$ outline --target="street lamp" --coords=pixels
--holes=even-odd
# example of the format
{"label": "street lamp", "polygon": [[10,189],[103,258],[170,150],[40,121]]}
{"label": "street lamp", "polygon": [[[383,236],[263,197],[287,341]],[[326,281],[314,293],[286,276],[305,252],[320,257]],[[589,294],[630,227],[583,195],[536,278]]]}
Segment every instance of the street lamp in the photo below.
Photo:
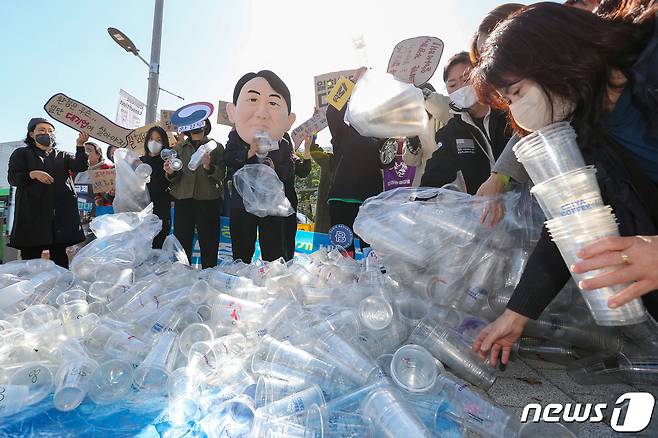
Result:
{"label": "street lamp", "polygon": [[147,62],[140,54],[134,43],[121,31],[115,28],[110,27],[107,30],[111,38],[126,51],[132,53],[145,63],[149,67],[148,90],[146,107],[146,125],[155,122],[158,102],[158,91],[162,90],[183,100],[183,98],[159,87],[159,75],[162,27],[163,11],[163,4],[164,0],[155,0],[155,5],[152,38],[150,62]]}

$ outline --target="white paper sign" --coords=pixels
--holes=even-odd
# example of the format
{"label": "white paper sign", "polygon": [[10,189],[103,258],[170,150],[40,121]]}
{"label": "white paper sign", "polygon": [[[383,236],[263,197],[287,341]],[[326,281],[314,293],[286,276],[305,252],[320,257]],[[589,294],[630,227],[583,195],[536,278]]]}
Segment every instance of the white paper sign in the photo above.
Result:
{"label": "white paper sign", "polygon": [[139,100],[122,89],[120,89],[119,98],[115,122],[121,126],[130,129],[134,129],[144,125],[145,113],[145,104],[140,101]]}
{"label": "white paper sign", "polygon": [[438,38],[425,36],[421,36],[404,40],[398,43],[395,47],[390,58],[387,71],[400,81],[413,84],[417,86],[427,82],[432,77],[438,66],[443,51],[444,43]]}
{"label": "white paper sign", "polygon": [[327,96],[342,75],[354,82],[354,74],[356,73],[356,69],[354,70],[347,70],[328,73],[314,77],[314,89],[316,104],[316,108],[323,108],[328,105]]}
{"label": "white paper sign", "polygon": [[318,113],[295,128],[291,133],[291,137],[296,147],[298,147],[304,139],[322,130],[328,126],[326,115],[326,109],[322,108]]}
{"label": "white paper sign", "polygon": [[220,100],[218,104],[217,111],[217,123],[223,125],[232,127],[233,125],[230,121],[228,115],[227,108],[228,102]]}

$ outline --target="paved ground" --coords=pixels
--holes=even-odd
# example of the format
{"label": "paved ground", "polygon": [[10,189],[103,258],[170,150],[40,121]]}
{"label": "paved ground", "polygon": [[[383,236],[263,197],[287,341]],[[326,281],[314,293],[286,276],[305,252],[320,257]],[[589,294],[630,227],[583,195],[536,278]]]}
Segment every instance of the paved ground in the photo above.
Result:
{"label": "paved ground", "polygon": [[[618,397],[627,392],[651,392],[658,400],[658,387],[635,387],[625,384],[591,385],[586,386],[577,384],[566,372],[566,366],[540,360],[518,359],[510,363],[506,370],[500,374],[492,388],[488,392],[489,397],[497,403],[515,413],[520,418],[523,407],[530,403],[538,403],[544,406],[550,403],[607,403],[613,405]],[[613,431],[609,425],[610,418],[608,413],[603,423],[586,423],[578,425],[574,429],[578,436],[586,438],[592,437],[603,438],[624,436],[625,437],[635,436],[658,437],[658,410],[654,410],[652,422],[649,428],[640,434],[623,434]],[[550,438],[561,438],[554,435]]]}

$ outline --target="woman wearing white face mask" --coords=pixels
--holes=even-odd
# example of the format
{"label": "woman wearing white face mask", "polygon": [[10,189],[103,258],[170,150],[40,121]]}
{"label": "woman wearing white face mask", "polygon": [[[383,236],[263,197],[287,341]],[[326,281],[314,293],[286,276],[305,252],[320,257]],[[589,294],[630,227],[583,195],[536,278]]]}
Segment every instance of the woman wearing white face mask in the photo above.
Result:
{"label": "woman wearing white face mask", "polygon": [[169,149],[169,144],[167,134],[165,130],[158,125],[149,129],[145,138],[144,151],[144,155],[140,157],[141,161],[150,165],[152,169],[152,173],[147,187],[151,199],[153,203],[153,213],[157,215],[162,221],[162,229],[158,235],[153,239],[153,248],[162,248],[163,243],[171,228],[171,205],[172,199],[169,193],[169,181],[165,178],[164,163],[160,155],[161,149]]}
{"label": "woman wearing white face mask", "polygon": [[599,240],[581,249],[578,254],[581,260],[571,267],[566,267],[557,248],[551,241],[545,229],[504,312],[495,322],[484,328],[474,343],[474,349],[484,356],[490,354],[494,366],[501,350],[506,363],[513,344],[518,340],[529,318],[536,319],[568,280],[571,271],[579,274],[603,268],[612,268],[611,272],[580,282],[579,286],[584,292],[608,286],[629,284],[608,301],[608,307],[615,308],[641,296],[647,310],[654,318],[658,317],[658,174],[658,100],[654,92],[658,87],[658,29],[655,6],[638,20],[618,18],[612,22],[587,12],[553,3],[539,3],[522,9],[497,27],[484,44],[480,61],[472,76],[476,88],[493,101],[500,97],[500,106],[509,110],[520,137],[556,121],[570,120],[578,136],[577,140],[586,163],[595,165],[604,203],[613,207],[622,237]]}

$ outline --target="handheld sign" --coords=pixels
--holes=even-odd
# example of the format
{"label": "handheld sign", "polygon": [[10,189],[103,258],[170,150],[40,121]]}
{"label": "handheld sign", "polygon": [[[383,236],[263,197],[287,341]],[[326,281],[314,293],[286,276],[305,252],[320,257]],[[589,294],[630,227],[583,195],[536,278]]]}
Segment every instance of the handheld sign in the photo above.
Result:
{"label": "handheld sign", "polygon": [[228,115],[227,108],[228,102],[220,100],[218,103],[217,122],[219,124],[232,127],[233,125],[230,121]]}
{"label": "handheld sign", "polygon": [[[151,128],[157,126],[163,126],[158,123],[152,123],[145,126],[138,128],[134,130],[128,135],[126,147],[137,154],[139,156],[145,153],[144,147],[146,135]],[[170,148],[177,143],[177,142],[171,131],[168,131],[164,128],[167,133],[167,137]]]}
{"label": "handheld sign", "polygon": [[355,83],[343,76],[336,82],[334,87],[331,91],[327,96],[327,100],[329,104],[335,108],[340,111],[344,106],[347,102],[353,90]]}
{"label": "handheld sign", "polygon": [[127,146],[127,138],[132,130],[124,128],[114,123],[94,110],[78,101],[71,98],[62,93],[58,93],[51,97],[44,106],[44,110],[54,119],[80,132],[83,132],[96,139],[108,144],[121,148]]}
{"label": "handheld sign", "polygon": [[172,110],[160,110],[160,118],[159,122],[162,127],[168,132],[175,131],[176,127],[171,123],[171,118],[172,114],[176,111]]}
{"label": "handheld sign", "polygon": [[95,169],[90,171],[90,176],[92,181],[92,185],[93,193],[107,193],[115,190],[116,168],[111,168],[109,169]]}
{"label": "handheld sign", "polygon": [[417,86],[421,85],[429,80],[437,69],[443,50],[444,44],[440,38],[423,36],[407,39],[398,43],[393,50],[388,65],[387,72],[391,74],[397,79],[403,82],[413,84]]}
{"label": "handheld sign", "polygon": [[342,76],[352,80],[357,70],[346,70],[344,71],[340,71],[328,73],[317,76],[314,77],[314,88],[316,104],[314,105],[318,108],[323,108],[328,105],[327,96]]}
{"label": "handheld sign", "polygon": [[201,128],[205,126],[205,120],[208,119],[214,110],[213,104],[206,102],[196,102],[184,106],[175,111],[171,116],[171,123],[176,126],[179,133]]}
{"label": "handheld sign", "polygon": [[316,134],[328,126],[325,109],[320,109],[318,113],[295,128],[291,133],[291,137],[296,146],[300,144],[307,137]]}

